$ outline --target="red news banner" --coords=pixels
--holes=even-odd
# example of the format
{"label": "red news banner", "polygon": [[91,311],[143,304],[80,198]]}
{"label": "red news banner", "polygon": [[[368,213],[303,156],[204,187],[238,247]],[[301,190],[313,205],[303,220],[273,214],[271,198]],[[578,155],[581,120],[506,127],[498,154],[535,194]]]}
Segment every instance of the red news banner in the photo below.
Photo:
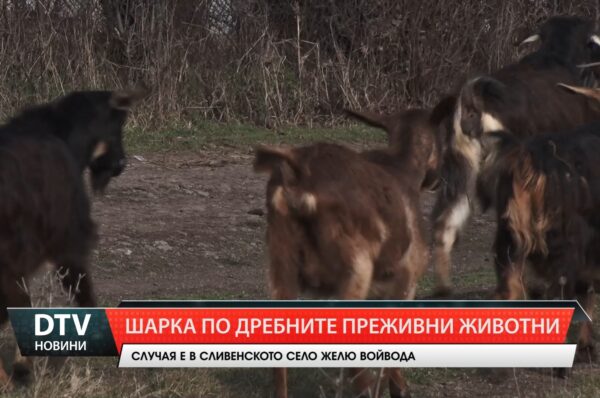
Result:
{"label": "red news banner", "polygon": [[420,308],[416,309],[396,308],[319,308],[235,309],[107,309],[106,313],[118,348],[123,344],[326,344],[490,344],[563,343],[573,314],[573,308],[557,309],[456,309],[444,308],[438,309]]}
{"label": "red news banner", "polygon": [[[432,301],[410,302],[327,302],[291,301],[287,302],[126,302],[121,307],[104,309],[104,316],[122,367],[427,367],[571,367],[575,352],[575,344],[566,344],[567,332],[574,318],[585,320],[586,316],[575,301],[515,302],[442,302]],[[34,331],[47,333],[44,338],[62,337],[63,344],[73,343],[64,337],[82,332],[82,315],[85,320],[85,310],[78,310],[84,312],[73,318],[74,327],[69,330],[68,322],[62,325],[64,334],[60,335],[60,323],[50,328],[54,314],[34,314]],[[27,341],[24,349],[44,348],[47,342]],[[96,348],[93,340],[88,339],[92,349]],[[67,315],[62,314],[57,318],[64,320]],[[59,336],[54,336],[57,325]],[[21,340],[15,328],[20,346]]]}

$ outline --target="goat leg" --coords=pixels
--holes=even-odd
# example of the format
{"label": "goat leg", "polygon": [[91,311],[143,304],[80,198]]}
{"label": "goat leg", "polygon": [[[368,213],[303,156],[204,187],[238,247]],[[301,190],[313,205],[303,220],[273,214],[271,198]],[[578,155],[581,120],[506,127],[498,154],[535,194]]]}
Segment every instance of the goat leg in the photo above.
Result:
{"label": "goat leg", "polygon": [[495,265],[497,281],[496,299],[512,300],[524,298],[525,294],[525,290],[522,279],[526,261],[516,248],[506,220],[499,218],[495,241],[495,248],[496,252],[495,259]]}
{"label": "goat leg", "polygon": [[[2,288],[3,300],[7,306],[2,308],[2,313],[0,320],[3,324],[7,320],[8,316],[6,307],[31,307],[31,301],[29,296],[24,287],[20,286],[16,277],[4,274],[2,277]],[[13,366],[13,379],[23,383],[28,382],[33,370],[33,363],[31,359],[27,357],[23,357],[17,346]],[[4,381],[6,374],[2,368],[2,374],[0,374],[0,379]]]}
{"label": "goat leg", "polygon": [[[596,360],[596,353],[593,338],[593,325],[591,321],[586,321],[581,324],[579,332],[578,345],[576,359],[579,362],[584,362],[588,363]],[[587,286],[578,286],[578,290],[577,299],[582,305],[587,314],[591,317],[593,316],[595,301],[595,293],[593,285],[589,285]]]}
{"label": "goat leg", "polygon": [[458,233],[467,222],[470,212],[470,206],[466,194],[461,196],[446,207],[436,219],[434,226],[434,261],[437,280],[436,295],[441,296],[446,296],[450,294],[452,290],[452,286],[450,274],[451,264],[451,252],[458,237]]}

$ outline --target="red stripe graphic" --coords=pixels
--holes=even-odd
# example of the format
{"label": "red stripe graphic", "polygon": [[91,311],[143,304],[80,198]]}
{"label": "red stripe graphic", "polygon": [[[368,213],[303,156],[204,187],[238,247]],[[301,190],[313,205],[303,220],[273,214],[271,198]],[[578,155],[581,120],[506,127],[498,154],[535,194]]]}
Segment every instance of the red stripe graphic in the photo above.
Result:
{"label": "red stripe graphic", "polygon": [[105,309],[119,353],[123,344],[349,344],[563,344],[573,313],[573,308],[188,308],[184,309],[148,308],[113,308]]}

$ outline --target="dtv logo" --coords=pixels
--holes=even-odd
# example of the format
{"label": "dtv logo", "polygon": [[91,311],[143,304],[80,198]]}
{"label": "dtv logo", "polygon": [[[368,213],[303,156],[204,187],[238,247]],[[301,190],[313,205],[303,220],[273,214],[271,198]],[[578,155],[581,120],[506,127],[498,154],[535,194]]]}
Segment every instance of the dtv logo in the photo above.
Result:
{"label": "dtv logo", "polygon": [[55,314],[51,315],[43,314],[35,314],[35,336],[45,336],[54,332],[55,322],[58,323],[59,336],[64,336],[67,322],[70,319],[76,330],[78,336],[84,336],[90,321],[91,314],[86,314],[83,319],[83,321],[80,320],[79,315],[75,314]]}

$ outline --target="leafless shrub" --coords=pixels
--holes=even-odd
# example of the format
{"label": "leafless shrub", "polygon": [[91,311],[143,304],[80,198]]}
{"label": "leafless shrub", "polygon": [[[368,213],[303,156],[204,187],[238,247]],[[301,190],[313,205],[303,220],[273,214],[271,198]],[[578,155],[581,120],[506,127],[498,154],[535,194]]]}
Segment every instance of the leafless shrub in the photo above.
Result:
{"label": "leafless shrub", "polygon": [[595,18],[598,13],[596,0],[570,1],[542,0],[466,0],[459,2],[442,2],[435,0],[297,0],[288,2],[272,0],[0,0],[0,110],[5,116],[24,104],[43,101],[73,89],[131,85],[142,79],[154,88],[154,95],[137,114],[136,122],[144,126],[171,123],[186,123],[201,119],[248,122],[269,126],[285,124],[329,124],[337,121],[341,107],[368,107],[385,111],[402,106],[430,104],[473,71],[488,71],[516,58],[523,49],[514,48],[515,37],[549,15],[574,14]]}

